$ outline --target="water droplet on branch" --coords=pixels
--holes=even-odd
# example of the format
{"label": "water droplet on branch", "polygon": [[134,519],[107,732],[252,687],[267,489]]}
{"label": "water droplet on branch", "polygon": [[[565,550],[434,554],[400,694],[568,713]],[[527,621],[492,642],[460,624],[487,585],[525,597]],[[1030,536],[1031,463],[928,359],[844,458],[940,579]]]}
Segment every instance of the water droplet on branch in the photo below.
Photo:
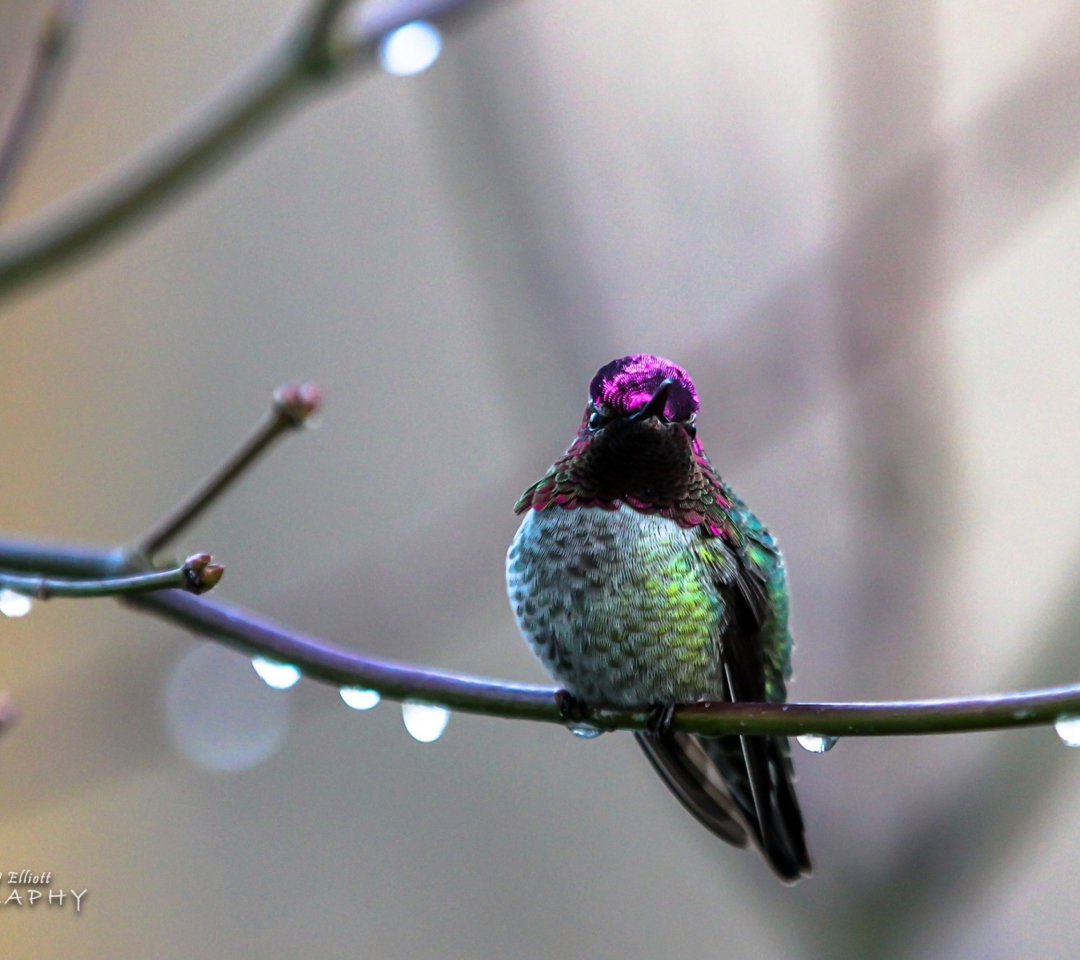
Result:
{"label": "water droplet on branch", "polygon": [[264,681],[270,687],[281,690],[289,689],[297,683],[301,676],[299,669],[292,665],[279,663],[261,658],[253,658],[252,665],[256,672]]}
{"label": "water droplet on branch", "polygon": [[819,754],[827,752],[833,748],[838,741],[839,737],[819,734],[805,734],[797,737],[797,742],[801,747],[809,752]]}
{"label": "water droplet on branch", "polygon": [[3,588],[0,592],[0,614],[12,618],[19,618],[25,616],[31,611],[33,604],[32,598]]}
{"label": "water droplet on branch", "polygon": [[574,723],[566,725],[571,733],[578,737],[585,739],[592,739],[601,735],[604,731],[599,728],[587,723]]}
{"label": "water droplet on branch", "polygon": [[351,687],[342,687],[339,692],[342,699],[346,705],[355,710],[364,711],[374,708],[381,701],[381,696],[377,691],[363,688]]}
{"label": "water droplet on branch", "polygon": [[1070,747],[1080,747],[1080,717],[1076,716],[1066,716],[1058,719],[1055,724],[1055,729],[1058,735],[1065,744]]}
{"label": "water droplet on branch", "polygon": [[419,742],[433,742],[441,737],[449,721],[450,711],[440,706],[415,702],[407,701],[402,704],[402,715],[405,726],[410,735]]}

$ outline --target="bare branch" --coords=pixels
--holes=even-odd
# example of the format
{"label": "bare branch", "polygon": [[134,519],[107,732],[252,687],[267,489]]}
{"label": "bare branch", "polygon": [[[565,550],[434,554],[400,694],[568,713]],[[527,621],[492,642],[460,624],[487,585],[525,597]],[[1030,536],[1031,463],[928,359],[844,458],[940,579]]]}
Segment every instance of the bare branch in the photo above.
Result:
{"label": "bare branch", "polygon": [[357,686],[376,690],[385,697],[398,700],[417,700],[440,704],[452,709],[518,719],[563,722],[553,689],[493,680],[365,656],[341,650],[320,639],[293,632],[269,620],[223,604],[186,603],[190,598],[178,592],[167,592],[155,597],[131,597],[129,602],[138,609],[151,613],[203,636],[209,637],[246,654],[296,666],[306,677],[337,686]]}
{"label": "bare branch", "polygon": [[139,555],[146,559],[151,558],[187,528],[240,477],[277,438],[287,432],[304,426],[321,405],[322,397],[320,389],[312,384],[282,386],[275,392],[272,407],[265,418],[216,471],[142,539],[137,549]]}
{"label": "bare branch", "polygon": [[0,236],[0,297],[66,263],[141,220],[171,200],[298,103],[321,83],[373,63],[378,43],[388,30],[422,14],[436,20],[446,13],[459,14],[467,7],[479,6],[481,0],[381,0],[364,5],[359,16],[361,30],[349,33],[337,23],[347,13],[348,0],[315,0],[291,32],[240,77],[228,84],[209,102],[200,106],[157,145],[123,163],[73,198],[61,201],[30,224],[16,226]]}
{"label": "bare branch", "polygon": [[173,569],[120,577],[107,577],[99,579],[64,579],[21,576],[0,571],[0,589],[5,589],[41,600],[46,600],[54,597],[81,598],[110,597],[178,588],[198,595],[213,588],[221,579],[224,569],[221,565],[212,564],[210,554],[197,554],[188,558],[184,564]]}
{"label": "bare branch", "polygon": [[[353,686],[374,689],[388,699],[425,701],[465,713],[565,724],[555,689],[483,678],[357,654],[337,648],[324,640],[302,634],[246,611],[172,590],[123,597],[125,604],[250,655],[296,666],[308,678],[336,686]],[[816,734],[843,737],[958,733],[1053,724],[1063,717],[1080,716],[1080,684],[977,698],[867,703],[698,703],[677,707],[672,721],[677,730],[714,735],[730,733],[787,735]],[[0,569],[34,562],[55,572],[115,571],[124,554],[113,549],[95,553],[87,549],[0,541]],[[647,728],[649,710],[584,709],[581,719],[603,730]]]}
{"label": "bare branch", "polygon": [[118,548],[108,551],[88,546],[34,541],[0,541],[0,569],[7,571],[18,571],[32,574],[70,578],[99,578],[120,576],[128,566],[129,548]]}
{"label": "bare branch", "polygon": [[[429,701],[459,711],[509,718],[565,724],[554,689],[509,683],[365,656],[337,649],[321,640],[299,634],[233,607],[172,592],[129,598],[128,604],[248,654],[296,666],[305,677],[338,686],[356,686],[374,689],[388,699]],[[1063,716],[1080,713],[1080,685],[982,698],[874,703],[698,703],[675,708],[674,729],[711,735],[734,733],[795,735],[868,736],[954,733],[1051,724]],[[580,719],[601,729],[646,729],[650,710],[584,709]]]}
{"label": "bare branch", "polygon": [[[194,555],[178,570],[161,572],[149,568],[149,557],[194,520],[284,431],[302,426],[319,407],[322,394],[312,385],[280,387],[269,416],[211,478],[144,540],[141,550],[94,550],[66,545],[50,546],[0,540],[0,569],[37,573],[35,578],[0,572],[0,586],[36,596],[120,596],[128,605],[250,655],[295,666],[306,677],[339,687],[364,687],[391,699],[430,702],[455,710],[499,717],[565,724],[570,722],[562,709],[563,693],[555,689],[476,677],[348,652],[238,608],[201,599],[167,587],[180,586],[196,594],[220,580],[221,568],[211,564],[209,555]],[[952,733],[1053,724],[1064,717],[1080,716],[1080,685],[969,699],[859,703],[693,703],[674,708],[674,729],[711,735],[731,734],[822,735],[840,737]],[[648,728],[652,711],[648,704],[636,709],[613,709],[577,704],[573,722],[585,722],[603,730]]]}
{"label": "bare branch", "polygon": [[48,15],[37,40],[34,58],[22,95],[15,108],[5,136],[0,144],[0,208],[2,208],[53,100],[63,68],[68,60],[74,37],[84,6],[83,0],[60,0]]}

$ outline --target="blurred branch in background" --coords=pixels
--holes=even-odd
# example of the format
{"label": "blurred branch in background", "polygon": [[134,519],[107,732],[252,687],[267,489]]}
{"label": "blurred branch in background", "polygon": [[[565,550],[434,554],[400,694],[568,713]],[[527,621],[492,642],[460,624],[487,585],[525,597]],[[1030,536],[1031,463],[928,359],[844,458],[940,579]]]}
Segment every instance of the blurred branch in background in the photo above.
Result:
{"label": "blurred branch in background", "polygon": [[[923,942],[956,922],[958,912],[975,901],[989,880],[1000,875],[1011,855],[1029,839],[1029,833],[1054,797],[1054,787],[1062,780],[1072,756],[1057,740],[1027,734],[998,738],[974,769],[965,772],[944,801],[929,805],[908,831],[899,857],[876,877],[850,871],[834,886],[811,890],[803,919],[812,956],[834,960],[892,960],[919,955]],[[1031,685],[1080,670],[1080,580],[1076,576],[1019,681]]]}
{"label": "blurred branch in background", "polygon": [[[312,385],[278,388],[268,416],[214,474],[133,549],[113,549],[100,552],[0,541],[0,586],[31,596],[122,596],[132,606],[252,656],[291,667],[309,678],[340,687],[359,687],[399,701],[415,700],[489,716],[588,726],[597,730],[646,729],[651,721],[648,709],[620,710],[577,705],[572,718],[567,715],[562,694],[554,689],[486,679],[346,652],[316,638],[305,636],[241,609],[199,600],[165,588],[181,586],[194,594],[210,588],[220,579],[222,567],[209,564],[209,555],[196,555],[175,571],[150,570],[150,556],[174,538],[210,506],[287,430],[302,427],[319,408],[322,394]],[[1030,692],[962,700],[903,701],[886,703],[696,703],[675,708],[671,723],[676,730],[716,735],[732,733],[818,736],[817,747],[827,750],[837,737],[950,733],[1053,724],[1080,713],[1080,684]],[[95,571],[101,579],[55,580],[46,575],[84,576]],[[5,568],[40,574],[31,578],[4,572]]]}
{"label": "blurred branch in background", "polygon": [[21,95],[0,144],[0,211],[17,178],[20,170],[46,117],[59,81],[73,45],[80,18],[84,8],[84,0],[60,0],[47,16],[36,43],[33,62]]}
{"label": "blurred branch in background", "polygon": [[[916,314],[940,293],[934,285],[940,220],[924,216],[935,200],[943,160],[961,148],[984,155],[995,145],[1007,144],[1011,164],[996,164],[993,190],[1011,202],[989,206],[995,225],[963,243],[959,258],[966,271],[1013,236],[1058,188],[1076,159],[1075,63],[1049,60],[1004,88],[955,135],[936,142],[875,194],[822,267],[816,261],[805,274],[849,277],[840,309],[852,347],[866,346],[868,328],[912,336],[886,312],[898,297],[910,296]],[[807,921],[806,949],[820,956],[865,958],[910,955],[929,924],[951,921],[1000,868],[1052,794],[1052,785],[1075,755],[1052,736],[1020,734],[986,739],[992,745],[977,770],[967,772],[943,802],[905,806],[898,854],[872,876],[848,863],[842,884],[828,885],[828,877],[806,888],[816,907]],[[146,164],[135,160],[132,180],[104,180],[81,200],[60,205],[57,213],[0,238],[0,296],[141,220],[276,119],[324,79],[371,61],[371,49],[354,39],[313,51],[303,82],[264,89],[269,99],[243,104],[240,94],[257,95],[261,67],[221,96],[212,112],[182,126]],[[563,722],[553,690],[488,681],[349,654],[240,610],[178,594],[167,593],[127,601],[129,605],[253,655],[297,663],[310,678],[333,684],[375,686],[391,697],[425,699],[480,713]],[[733,730],[842,735],[943,732],[946,720],[950,730],[1046,723],[1080,710],[1080,688],[1072,687],[1009,698],[886,704],[697,705],[678,712],[679,729],[725,732]],[[141,548],[108,550],[0,542],[0,567],[60,577],[114,576],[153,555],[199,515],[277,435],[273,414],[241,451],[140,542]],[[1035,666],[1007,685],[1029,688],[1079,674],[1076,640],[1080,614],[1073,603],[1058,621]],[[913,80],[893,77],[878,63],[881,46],[858,34],[859,48],[890,102],[909,103],[912,83],[927,81],[922,58],[894,39]],[[391,2],[364,5],[357,20],[373,38],[412,18],[479,4]],[[881,422],[909,382],[894,376],[902,391],[883,390],[873,407],[859,403],[859,463],[891,450]],[[777,341],[795,342],[788,301],[778,295],[758,312],[782,317],[785,327],[747,324],[770,348],[759,351],[763,364],[776,365]],[[732,403],[760,404],[756,369],[741,356],[714,379],[733,394]],[[859,625],[892,632],[904,657],[919,644],[916,632],[881,606]],[[343,3],[315,3],[301,27],[330,38],[346,9]],[[889,572],[893,594],[904,596],[909,572],[923,563],[924,554],[894,552],[901,565]],[[863,356],[844,367],[849,386],[862,398],[875,370]],[[644,726],[644,715],[596,713],[588,719],[604,729]],[[790,422],[805,416],[809,406],[792,377],[784,410]],[[855,802],[873,805],[864,783],[841,782]],[[892,363],[892,343],[873,362],[907,373],[907,361]],[[261,64],[285,69],[295,51],[281,49]],[[908,265],[914,251],[922,257],[913,267],[897,270],[891,287],[872,269],[889,275],[897,262]],[[867,543],[873,549],[880,518],[867,510]],[[752,443],[766,445],[759,410],[754,410]],[[574,296],[567,314],[574,314],[560,337],[577,328],[580,297]],[[869,166],[853,150],[843,176]],[[866,657],[867,676],[897,678]],[[874,554],[865,545],[858,569],[874,571]],[[12,708],[0,700],[0,729],[7,728]],[[168,146],[184,145],[191,155],[168,157]],[[861,97],[865,76],[846,81]],[[872,642],[871,630],[855,629],[855,638]],[[925,500],[914,499],[908,512],[915,517]],[[908,608],[924,609],[917,589]],[[1053,111],[1031,109],[1046,102],[1059,104]],[[942,482],[923,486],[937,498]],[[875,474],[868,493],[884,486]],[[880,314],[890,323],[866,324]],[[1002,185],[1002,168],[1013,178]]]}
{"label": "blurred branch in background", "polygon": [[18,711],[10,697],[7,693],[0,692],[0,734],[5,734],[18,719]]}
{"label": "blurred branch in background", "polygon": [[[16,225],[0,236],[0,297],[85,253],[149,215],[202,177],[303,99],[304,95],[375,61],[380,42],[397,29],[420,19],[449,24],[470,9],[481,5],[481,0],[372,0],[360,6],[343,0],[314,0],[292,29],[259,60],[155,146],[125,162],[86,189],[81,196],[62,201],[29,224]],[[46,87],[64,46],[55,53],[41,59],[28,95],[25,120],[16,120],[11,141],[13,171],[39,119]]]}

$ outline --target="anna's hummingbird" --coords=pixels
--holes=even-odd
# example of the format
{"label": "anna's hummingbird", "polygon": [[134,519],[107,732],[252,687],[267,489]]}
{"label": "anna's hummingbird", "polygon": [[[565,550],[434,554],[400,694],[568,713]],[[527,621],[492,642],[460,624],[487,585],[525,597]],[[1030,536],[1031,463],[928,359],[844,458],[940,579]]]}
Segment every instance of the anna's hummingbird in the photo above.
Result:
{"label": "anna's hummingbird", "polygon": [[521,632],[537,656],[574,699],[593,706],[651,707],[657,729],[635,735],[662,779],[689,810],[718,837],[741,848],[753,841],[782,882],[794,882],[811,872],[787,738],[774,736],[702,736],[671,731],[661,719],[671,705],[706,700],[784,701],[792,647],[788,626],[788,595],[783,561],[773,537],[713,469],[696,435],[697,393],[686,371],[670,361],[639,353],[602,366],[590,384],[590,398],[578,434],[565,454],[519,500],[514,510],[525,515],[506,557],[508,595]]}

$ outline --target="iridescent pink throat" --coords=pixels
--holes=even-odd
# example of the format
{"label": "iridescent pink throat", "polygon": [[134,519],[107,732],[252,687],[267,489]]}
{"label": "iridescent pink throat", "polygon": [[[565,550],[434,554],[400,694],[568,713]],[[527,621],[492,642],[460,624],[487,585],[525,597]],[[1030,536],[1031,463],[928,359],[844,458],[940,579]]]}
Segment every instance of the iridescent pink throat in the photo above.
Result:
{"label": "iridescent pink throat", "polygon": [[685,483],[679,484],[675,495],[665,502],[653,502],[633,495],[621,494],[616,497],[598,495],[588,480],[576,468],[591,442],[587,436],[579,436],[566,453],[554,465],[545,477],[526,491],[515,506],[515,513],[520,514],[528,509],[543,510],[555,507],[566,509],[593,507],[614,511],[624,504],[642,513],[665,517],[685,528],[702,527],[711,534],[733,544],[738,537],[728,512],[733,504],[710,464],[703,448],[697,439],[692,440],[693,468],[688,471]]}

